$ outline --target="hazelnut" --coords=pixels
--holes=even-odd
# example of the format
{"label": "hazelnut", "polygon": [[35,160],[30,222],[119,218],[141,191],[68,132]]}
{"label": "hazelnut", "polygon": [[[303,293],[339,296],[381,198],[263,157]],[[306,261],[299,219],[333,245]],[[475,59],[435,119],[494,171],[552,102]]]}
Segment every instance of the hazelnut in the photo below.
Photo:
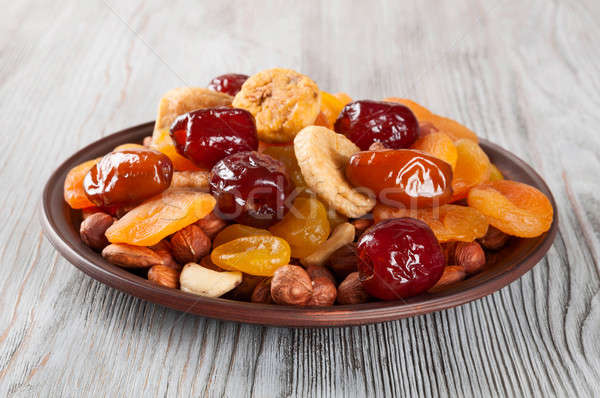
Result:
{"label": "hazelnut", "polygon": [[271,278],[265,278],[258,283],[255,287],[251,295],[250,301],[254,303],[258,303],[269,304],[274,303],[271,294]]}
{"label": "hazelnut", "polygon": [[168,266],[162,265],[154,265],[149,269],[147,277],[148,277],[148,280],[158,285],[165,287],[173,288],[177,288],[179,284],[180,271]]}
{"label": "hazelnut", "polygon": [[356,243],[352,243],[343,246],[334,252],[330,257],[328,261],[328,267],[332,270],[338,281],[342,281],[351,273],[357,271],[358,259],[356,252]]}
{"label": "hazelnut", "polygon": [[100,212],[96,212],[83,220],[80,226],[80,237],[84,243],[93,249],[99,251],[106,247],[109,243],[105,235],[106,230],[113,224],[114,218],[106,213]]}
{"label": "hazelnut", "polygon": [[326,268],[322,266],[311,265],[306,267],[306,271],[313,280],[319,277],[324,277],[328,279],[335,285],[336,283],[335,279],[331,272]]}
{"label": "hazelnut", "polygon": [[486,234],[484,237],[479,239],[480,244],[487,249],[492,250],[497,250],[503,247],[506,243],[510,237],[509,235],[490,225]]}
{"label": "hazelnut", "polygon": [[209,253],[211,246],[211,241],[201,228],[195,225],[190,225],[175,233],[171,239],[172,251],[173,256],[177,262],[184,264],[196,262]]}
{"label": "hazelnut", "polygon": [[368,293],[364,290],[360,281],[359,274],[358,272],[351,272],[338,287],[337,302],[340,304],[355,304],[364,303],[368,301],[369,297]]}
{"label": "hazelnut", "polygon": [[242,283],[230,292],[226,294],[226,298],[236,300],[249,301],[253,292],[258,284],[266,277],[262,276],[259,276],[242,273]]}
{"label": "hazelnut", "polygon": [[428,292],[432,293],[436,292],[449,285],[453,284],[462,280],[466,277],[466,272],[463,266],[459,265],[451,265],[445,267],[442,275],[433,287],[428,290]]}
{"label": "hazelnut", "polygon": [[160,241],[155,245],[150,247],[152,250],[159,251],[166,251],[171,252],[172,248],[171,244],[170,243],[167,239],[163,239]]}
{"label": "hazelnut", "polygon": [[212,240],[227,224],[224,220],[220,219],[213,211],[210,214],[196,222],[195,225],[201,228],[206,235]]}
{"label": "hazelnut", "polygon": [[153,141],[153,137],[151,136],[145,136],[143,140],[143,146],[147,147],[151,147]]}
{"label": "hazelnut", "polygon": [[178,264],[175,260],[171,254],[171,252],[166,250],[153,250],[162,258],[164,266],[166,266],[175,269],[173,270],[181,271],[182,267],[182,265]]}
{"label": "hazelnut", "polygon": [[486,260],[484,251],[477,242],[458,242],[454,254],[454,258],[457,265],[461,265],[468,274],[472,274],[480,271],[485,266]]}
{"label": "hazelnut", "polygon": [[337,294],[337,290],[333,280],[325,276],[319,276],[312,279],[312,295],[310,300],[307,305],[310,306],[330,306],[334,304],[336,300]]}
{"label": "hazelnut", "polygon": [[312,294],[312,282],[307,272],[301,267],[293,265],[287,265],[279,268],[274,273],[271,283],[271,295],[275,303],[285,305],[307,305],[311,298]]}
{"label": "hazelnut", "polygon": [[106,246],[102,251],[102,256],[108,261],[118,266],[126,268],[146,268],[155,265],[164,265],[162,257],[149,248],[145,247],[129,245],[129,244],[116,243]]}

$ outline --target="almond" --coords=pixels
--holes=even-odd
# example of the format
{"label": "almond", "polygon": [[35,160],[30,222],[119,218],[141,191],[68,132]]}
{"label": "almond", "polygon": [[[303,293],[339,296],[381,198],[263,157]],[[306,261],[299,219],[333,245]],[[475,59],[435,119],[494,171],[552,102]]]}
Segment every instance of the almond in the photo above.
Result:
{"label": "almond", "polygon": [[146,247],[129,245],[130,244],[115,243],[117,244],[110,244],[102,250],[102,256],[108,261],[118,266],[126,268],[146,268],[155,265],[164,265],[163,259],[154,251]]}
{"label": "almond", "polygon": [[205,234],[212,240],[227,224],[224,220],[220,219],[213,211],[209,215],[199,220],[194,224],[202,229]]}
{"label": "almond", "polygon": [[368,293],[364,290],[360,281],[359,274],[358,272],[351,272],[346,278],[338,287],[337,300],[338,304],[355,304],[364,303],[368,301],[369,297]]}
{"label": "almond", "polygon": [[436,292],[449,285],[453,284],[462,280],[466,277],[466,272],[463,266],[457,265],[445,266],[442,276],[434,286],[427,291],[431,293]]}

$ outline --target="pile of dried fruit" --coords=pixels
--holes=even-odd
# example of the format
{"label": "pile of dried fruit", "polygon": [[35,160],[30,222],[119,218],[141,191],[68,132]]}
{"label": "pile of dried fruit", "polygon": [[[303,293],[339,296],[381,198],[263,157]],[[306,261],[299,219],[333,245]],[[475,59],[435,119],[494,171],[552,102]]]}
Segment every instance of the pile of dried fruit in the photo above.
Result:
{"label": "pile of dried fruit", "polygon": [[345,94],[323,93],[310,78],[288,69],[270,69],[250,77],[237,74],[219,76],[211,81],[208,88],[178,88],[161,98],[153,136],[144,140],[144,145],[124,144],[102,158],[90,160],[72,169],[65,180],[64,199],[73,209],[82,209],[81,239],[113,264],[139,272],[158,285],[204,296],[277,304],[319,306],[360,303],[375,299],[393,300],[440,290],[485,268],[487,251],[501,249],[511,237],[534,238],[549,230],[554,211],[546,195],[531,186],[507,180],[489,160],[472,131],[453,120],[435,114],[410,100],[395,98],[353,101]]}

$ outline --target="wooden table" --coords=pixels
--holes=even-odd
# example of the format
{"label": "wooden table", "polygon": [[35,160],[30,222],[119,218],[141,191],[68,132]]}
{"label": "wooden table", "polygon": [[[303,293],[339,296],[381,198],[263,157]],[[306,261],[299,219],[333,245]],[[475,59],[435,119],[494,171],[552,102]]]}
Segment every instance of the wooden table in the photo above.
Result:
{"label": "wooden table", "polygon": [[[0,38],[1,208],[0,238],[0,395],[195,396],[510,396],[592,396],[600,391],[600,199],[600,2],[592,0],[583,2],[515,1],[389,2],[377,5],[367,2],[204,2],[152,2],[4,1]],[[41,234],[38,208],[42,184],[59,163],[79,148],[114,131],[153,119],[160,95],[176,86],[206,84],[211,77],[226,72],[253,72],[276,66],[290,67],[311,76],[325,91],[345,91],[355,98],[408,97],[468,125],[479,134],[518,154],[540,172],[553,190],[561,215],[559,235],[546,258],[523,278],[491,296],[454,309],[404,320],[361,327],[325,329],[281,329],[230,323],[183,314],[133,298],[94,281],[63,260]]]}

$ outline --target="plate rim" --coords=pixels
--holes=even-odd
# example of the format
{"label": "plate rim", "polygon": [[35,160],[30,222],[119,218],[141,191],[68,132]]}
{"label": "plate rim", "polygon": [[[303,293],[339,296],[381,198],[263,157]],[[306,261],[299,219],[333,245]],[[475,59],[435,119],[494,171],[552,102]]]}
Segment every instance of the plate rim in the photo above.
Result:
{"label": "plate rim", "polygon": [[[222,320],[281,327],[334,327],[369,324],[411,317],[455,307],[489,295],[514,282],[540,262],[553,244],[558,230],[559,214],[553,194],[544,179],[527,163],[509,151],[485,139],[479,138],[481,146],[500,153],[543,186],[554,210],[554,219],[542,242],[523,260],[483,282],[457,292],[434,294],[424,301],[403,303],[396,301],[381,301],[352,305],[339,305],[328,307],[294,307],[253,303],[219,298],[208,298],[173,289],[158,286],[141,277],[110,264],[100,257],[92,262],[89,253],[82,253],[68,242],[56,224],[54,212],[51,208],[51,194],[58,182],[61,188],[65,180],[60,178],[71,167],[74,160],[88,153],[98,145],[108,141],[123,139],[133,135],[151,134],[154,125],[152,121],[130,127],[105,136],[83,147],[58,165],[45,183],[40,202],[40,219],[44,234],[57,251],[78,269],[99,282],[139,298],[183,312]],[[255,318],[252,314],[260,314]],[[89,249],[96,256],[100,256]]]}

